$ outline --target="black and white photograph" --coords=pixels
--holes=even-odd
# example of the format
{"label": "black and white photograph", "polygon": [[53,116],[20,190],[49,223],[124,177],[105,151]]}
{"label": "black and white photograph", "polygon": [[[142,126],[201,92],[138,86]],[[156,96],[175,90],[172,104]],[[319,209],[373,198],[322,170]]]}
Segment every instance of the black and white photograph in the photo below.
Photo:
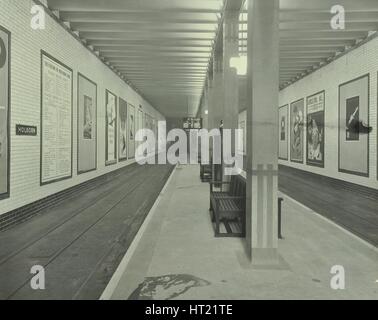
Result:
{"label": "black and white photograph", "polygon": [[[280,319],[284,315],[320,318],[340,318],[354,310],[360,318],[371,308],[354,308],[355,301],[378,301],[378,0],[0,0],[0,298],[4,319],[8,306],[12,318],[20,311],[48,316],[74,317],[73,303],[87,315],[92,311],[100,318],[110,318],[112,310],[125,319],[215,319],[219,320],[267,317],[267,310],[276,310]],[[57,300],[60,306],[51,312],[45,311]],[[17,306],[29,300],[34,303],[28,308]]]}

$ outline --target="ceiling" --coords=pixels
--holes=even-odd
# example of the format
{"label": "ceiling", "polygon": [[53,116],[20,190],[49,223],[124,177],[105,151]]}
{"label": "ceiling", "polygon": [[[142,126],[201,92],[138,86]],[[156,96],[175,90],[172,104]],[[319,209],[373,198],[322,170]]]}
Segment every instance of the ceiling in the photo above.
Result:
{"label": "ceiling", "polygon": [[51,10],[59,12],[59,18],[63,21],[70,23],[70,28],[75,31],[105,59],[126,77],[143,95],[150,102],[167,117],[183,117],[188,115],[195,115],[199,102],[207,72],[207,68],[224,0],[48,0],[48,6]]}
{"label": "ceiling", "polygon": [[[97,51],[102,59],[111,65],[133,84],[153,105],[167,117],[195,116],[198,107],[214,42],[225,5],[222,0],[48,0],[48,5],[81,39],[85,40],[92,50]],[[280,84],[282,88],[312,72],[373,34],[378,28],[378,0],[280,0]],[[329,24],[333,15],[329,10],[336,4],[344,5],[346,12],[345,30],[333,30]],[[240,54],[246,53],[246,41],[241,40],[247,36],[247,16],[245,11],[240,20]],[[237,0],[225,0],[229,3]]]}

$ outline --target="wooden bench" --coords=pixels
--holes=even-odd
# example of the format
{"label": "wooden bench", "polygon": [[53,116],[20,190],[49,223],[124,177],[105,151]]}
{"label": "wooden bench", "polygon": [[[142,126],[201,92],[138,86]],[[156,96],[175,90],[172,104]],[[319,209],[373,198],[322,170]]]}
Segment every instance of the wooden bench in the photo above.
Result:
{"label": "wooden bench", "polygon": [[[230,182],[224,182],[214,181],[210,182],[210,209],[212,222],[215,222],[215,237],[245,237],[246,231],[246,212],[245,208],[246,202],[246,181],[242,176],[238,175],[239,176],[232,176]],[[281,232],[281,211],[283,198],[279,197],[278,200],[278,238],[283,239]],[[241,232],[234,232],[230,226],[230,221],[239,223]],[[220,223],[223,223],[227,232],[228,233],[220,233]],[[220,191],[214,191],[214,186],[218,186],[221,185]],[[229,187],[226,192],[224,186]]]}
{"label": "wooden bench", "polygon": [[[212,220],[215,224],[215,237],[245,237],[245,214],[246,192],[246,184],[245,180],[242,176],[231,176],[230,182],[210,181],[210,209]],[[230,222],[239,224],[241,232],[234,232],[230,226]],[[226,229],[227,233],[220,233],[220,223],[223,223]],[[214,191],[214,186],[220,186],[220,191]],[[227,185],[227,191],[224,190]]]}
{"label": "wooden bench", "polygon": [[205,165],[200,165],[200,177],[202,182],[210,182],[212,179],[212,165],[210,164],[203,164]]}

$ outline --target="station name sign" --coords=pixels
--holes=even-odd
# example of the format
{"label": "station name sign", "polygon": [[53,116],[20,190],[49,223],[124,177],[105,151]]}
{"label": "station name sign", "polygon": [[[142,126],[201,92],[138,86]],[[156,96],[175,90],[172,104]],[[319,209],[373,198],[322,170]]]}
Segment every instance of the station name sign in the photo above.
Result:
{"label": "station name sign", "polygon": [[36,126],[32,126],[17,124],[16,127],[16,135],[21,136],[36,136],[37,134],[37,128]]}

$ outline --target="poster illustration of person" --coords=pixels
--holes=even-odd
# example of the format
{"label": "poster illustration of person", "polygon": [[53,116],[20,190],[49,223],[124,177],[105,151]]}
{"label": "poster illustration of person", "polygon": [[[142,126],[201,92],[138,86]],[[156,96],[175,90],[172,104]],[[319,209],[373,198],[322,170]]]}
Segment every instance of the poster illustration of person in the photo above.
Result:
{"label": "poster illustration of person", "polygon": [[116,162],[116,123],[117,119],[116,108],[116,98],[114,95],[107,91],[107,97],[106,116],[106,120],[107,128],[106,126],[107,138],[107,157],[106,159],[108,163],[111,162]]}
{"label": "poster illustration of person", "polygon": [[307,136],[308,146],[308,161],[316,161],[322,163],[324,158],[323,156],[324,142],[323,143],[324,135],[324,127],[322,123],[321,115],[310,115],[308,118],[308,132]]}
{"label": "poster illustration of person", "polygon": [[285,141],[286,137],[286,119],[287,118],[283,117],[281,119],[280,125],[281,123],[280,129],[281,127],[280,134],[280,139],[281,141]]}
{"label": "poster illustration of person", "polygon": [[355,96],[357,97],[353,97],[346,100],[346,141],[358,141],[359,139],[359,123],[360,119],[359,114],[360,96]]}
{"label": "poster illustration of person", "polygon": [[131,114],[130,117],[130,140],[134,140],[134,115]]}
{"label": "poster illustration of person", "polygon": [[85,95],[84,96],[84,117],[83,134],[83,138],[86,139],[92,139],[92,131],[93,115],[92,117],[93,112],[92,108],[93,108],[92,98]]}
{"label": "poster illustration of person", "polygon": [[311,165],[324,166],[324,138],[325,98],[325,91],[314,95],[307,98],[307,164]]}
{"label": "poster illustration of person", "polygon": [[128,152],[128,158],[130,159],[135,157],[135,111],[136,111],[134,106],[130,104],[128,104]]}
{"label": "poster illustration of person", "polygon": [[128,145],[127,138],[127,104],[124,100],[120,99],[119,104],[119,118],[120,116],[119,123],[120,121],[119,128],[119,158],[122,160],[127,158],[127,143]]}
{"label": "poster illustration of person", "polygon": [[303,143],[304,133],[303,129],[304,123],[304,99],[298,101],[291,104],[291,144],[290,142],[291,148],[291,160],[295,162],[303,162]]}

